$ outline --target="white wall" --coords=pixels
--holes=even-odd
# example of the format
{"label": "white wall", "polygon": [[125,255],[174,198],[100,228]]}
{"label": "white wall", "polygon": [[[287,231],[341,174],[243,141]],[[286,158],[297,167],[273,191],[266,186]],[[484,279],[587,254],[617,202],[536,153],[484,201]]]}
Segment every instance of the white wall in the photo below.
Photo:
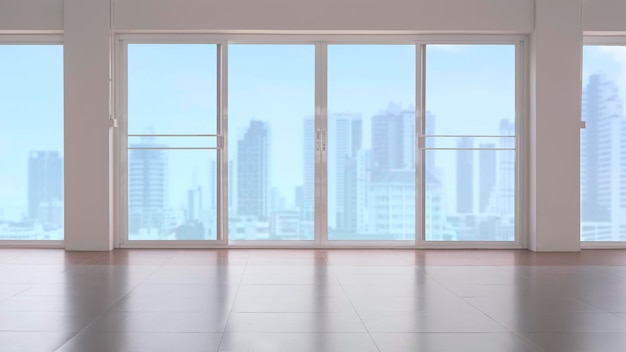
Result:
{"label": "white wall", "polygon": [[0,31],[12,30],[21,31],[63,30],[63,0],[0,0]]}
{"label": "white wall", "polygon": [[331,0],[219,0],[213,1],[191,0],[113,0],[113,12],[114,28],[121,30],[432,30],[520,32],[528,33],[532,31],[534,9],[532,0]]}
{"label": "white wall", "polygon": [[530,161],[529,248],[538,251],[580,251],[580,153],[581,89],[582,41],[581,0],[536,0],[536,24],[531,43],[530,144]]}
{"label": "white wall", "polygon": [[605,31],[626,32],[626,0],[284,0],[112,0],[112,20],[108,0],[0,0],[0,31],[65,31],[65,76],[66,248],[73,250],[109,250],[112,246],[111,176],[110,151],[111,143],[108,122],[109,20],[116,31],[239,30],[247,31],[330,30],[388,30],[392,31],[522,33],[531,34],[531,141],[529,166],[530,186],[529,223],[530,249],[542,251],[574,251],[579,249],[579,147],[581,42],[583,30],[591,32]]}
{"label": "white wall", "polygon": [[584,0],[583,5],[583,17],[584,31],[589,32],[611,31],[618,32],[626,32],[626,1],[622,0]]}
{"label": "white wall", "polygon": [[112,250],[113,229],[111,225],[112,205],[110,198],[110,162],[109,96],[109,59],[110,11],[109,2],[100,0],[65,0],[64,12],[65,24],[64,44],[65,114],[65,140],[64,151],[65,173],[65,245],[68,250]]}

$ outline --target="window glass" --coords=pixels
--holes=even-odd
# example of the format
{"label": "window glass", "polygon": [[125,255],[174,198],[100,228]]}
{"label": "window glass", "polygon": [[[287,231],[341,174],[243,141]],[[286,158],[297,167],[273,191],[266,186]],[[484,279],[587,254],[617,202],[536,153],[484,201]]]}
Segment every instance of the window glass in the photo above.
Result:
{"label": "window glass", "polygon": [[63,45],[0,45],[0,227],[0,240],[62,240],[64,236],[64,214],[63,109]]}
{"label": "window glass", "polygon": [[586,241],[626,241],[626,118],[623,107],[626,91],[626,46],[584,46],[583,79],[582,118],[586,123],[586,128],[581,130],[581,240]]}

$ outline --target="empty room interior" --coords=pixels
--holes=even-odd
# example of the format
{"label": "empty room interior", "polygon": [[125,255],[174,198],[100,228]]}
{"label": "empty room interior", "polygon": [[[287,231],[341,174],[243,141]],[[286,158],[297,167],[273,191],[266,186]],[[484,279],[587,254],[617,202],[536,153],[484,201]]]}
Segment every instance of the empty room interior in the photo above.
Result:
{"label": "empty room interior", "polygon": [[622,352],[626,341],[626,0],[0,0],[0,352],[67,352]]}

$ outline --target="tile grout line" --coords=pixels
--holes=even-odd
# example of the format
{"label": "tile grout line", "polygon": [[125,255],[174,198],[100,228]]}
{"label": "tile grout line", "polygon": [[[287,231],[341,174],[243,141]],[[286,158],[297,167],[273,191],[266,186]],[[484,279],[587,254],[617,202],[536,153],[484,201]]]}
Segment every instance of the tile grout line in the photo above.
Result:
{"label": "tile grout line", "polygon": [[251,252],[252,251],[248,251],[248,257],[247,255],[245,266],[238,283],[236,292],[233,298],[233,301],[230,308],[230,311],[226,320],[223,331],[222,331],[219,342],[217,347],[216,352],[219,352],[222,347],[224,336],[229,325],[231,316],[233,312],[236,301],[245,275],[247,270],[250,258]]}
{"label": "tile grout line", "polygon": [[[162,263],[164,264],[157,265],[155,269],[143,279],[138,282],[118,299],[110,303],[102,312],[97,315],[86,324],[66,341],[54,351],[58,351],[75,338],[80,334],[87,330],[91,326],[100,318],[105,314],[110,312],[113,306],[118,303],[126,297],[137,287],[143,283],[151,277],[158,270],[166,265],[166,263]],[[106,264],[105,266],[113,267],[113,264]],[[132,265],[119,265],[122,266],[126,266],[130,267]],[[84,267],[87,265],[82,265],[80,266]],[[100,266],[98,265],[92,265],[95,266]]]}
{"label": "tile grout line", "polygon": [[382,351],[376,342],[364,321],[363,320],[352,300],[349,296],[337,274],[333,266],[328,265],[328,262],[327,264],[328,266],[331,270],[343,292],[346,297],[350,303],[355,313],[361,322],[368,336],[378,352],[382,352]]}

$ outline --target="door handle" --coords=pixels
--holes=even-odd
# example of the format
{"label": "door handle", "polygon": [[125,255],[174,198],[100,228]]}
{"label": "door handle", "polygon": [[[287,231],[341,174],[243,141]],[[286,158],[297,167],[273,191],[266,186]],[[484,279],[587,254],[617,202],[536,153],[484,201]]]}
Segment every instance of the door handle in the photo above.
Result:
{"label": "door handle", "polygon": [[316,131],[316,142],[315,140],[316,146],[316,151],[320,151],[321,139],[321,131],[322,130],[318,129]]}

